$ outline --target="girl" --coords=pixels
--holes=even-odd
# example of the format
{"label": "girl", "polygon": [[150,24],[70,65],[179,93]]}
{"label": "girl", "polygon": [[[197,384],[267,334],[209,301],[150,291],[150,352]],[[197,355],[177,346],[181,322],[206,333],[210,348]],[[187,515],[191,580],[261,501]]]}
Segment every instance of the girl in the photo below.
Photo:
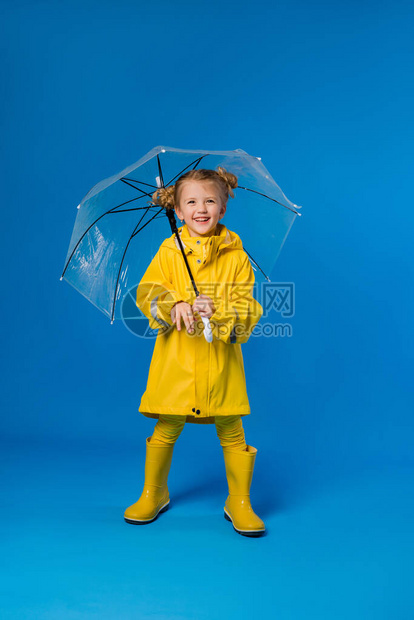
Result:
{"label": "girl", "polygon": [[[140,499],[125,510],[124,518],[127,523],[142,524],[154,521],[160,512],[167,510],[170,501],[167,483],[174,445],[186,422],[202,424],[214,423],[223,452],[229,491],[224,508],[224,515],[238,533],[248,536],[261,536],[265,531],[265,524],[253,511],[250,501],[250,489],[257,449],[246,444],[241,417],[250,414],[241,344],[246,342],[264,310],[252,296],[254,273],[239,236],[219,222],[225,214],[229,196],[234,197],[233,188],[237,188],[237,177],[219,166],[217,171],[206,169],[191,170],[180,177],[174,186],[158,189],[153,196],[153,201],[167,209],[173,209],[183,225],[178,229],[188,262],[200,294],[196,296],[175,234],[163,241],[137,288],[136,304],[149,320],[150,327],[159,329],[150,366],[146,390],[142,397],[139,410],[144,416],[158,419],[153,435],[146,440],[145,484]],[[204,326],[201,317],[208,317],[212,328],[213,342],[207,342],[203,333]]]}

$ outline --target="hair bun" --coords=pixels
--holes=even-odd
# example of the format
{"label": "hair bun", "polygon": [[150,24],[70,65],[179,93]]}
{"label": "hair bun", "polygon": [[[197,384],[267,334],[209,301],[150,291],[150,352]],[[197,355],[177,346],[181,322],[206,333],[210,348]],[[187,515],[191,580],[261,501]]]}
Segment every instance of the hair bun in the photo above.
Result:
{"label": "hair bun", "polygon": [[159,188],[153,193],[152,198],[153,202],[167,209],[174,209],[174,200],[175,186],[171,184],[171,186]]}
{"label": "hair bun", "polygon": [[229,172],[224,168],[218,165],[216,172],[220,177],[226,183],[228,190],[228,194],[234,199],[234,194],[233,189],[238,187],[237,177],[233,174]]}

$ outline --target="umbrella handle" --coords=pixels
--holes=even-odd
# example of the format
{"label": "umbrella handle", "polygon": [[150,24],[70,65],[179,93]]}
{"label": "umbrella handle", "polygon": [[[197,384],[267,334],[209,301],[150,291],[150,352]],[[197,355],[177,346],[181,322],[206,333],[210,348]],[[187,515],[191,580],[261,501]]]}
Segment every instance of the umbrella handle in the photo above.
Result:
{"label": "umbrella handle", "polygon": [[211,327],[211,325],[208,318],[206,317],[201,317],[204,325],[204,335],[207,342],[211,343],[213,340],[213,335]]}

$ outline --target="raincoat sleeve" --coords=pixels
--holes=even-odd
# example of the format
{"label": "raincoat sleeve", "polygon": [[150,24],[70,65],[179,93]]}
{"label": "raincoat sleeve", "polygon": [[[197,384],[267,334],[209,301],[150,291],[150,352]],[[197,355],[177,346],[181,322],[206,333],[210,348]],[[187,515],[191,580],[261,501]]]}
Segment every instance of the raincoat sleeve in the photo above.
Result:
{"label": "raincoat sleeve", "polygon": [[138,286],[136,296],[136,304],[143,313],[149,320],[150,329],[165,328],[174,324],[173,323],[170,315],[172,307],[179,301],[187,301],[174,288],[168,262],[167,250],[161,247],[152,260]]}
{"label": "raincoat sleeve", "polygon": [[261,305],[252,295],[253,288],[255,279],[253,270],[247,254],[245,252],[241,264],[237,270],[234,282],[226,283],[223,289],[224,293],[221,298],[214,302],[216,309],[210,320],[214,337],[219,339],[228,344],[241,344],[247,342],[255,326],[260,319],[263,313],[263,309]]}

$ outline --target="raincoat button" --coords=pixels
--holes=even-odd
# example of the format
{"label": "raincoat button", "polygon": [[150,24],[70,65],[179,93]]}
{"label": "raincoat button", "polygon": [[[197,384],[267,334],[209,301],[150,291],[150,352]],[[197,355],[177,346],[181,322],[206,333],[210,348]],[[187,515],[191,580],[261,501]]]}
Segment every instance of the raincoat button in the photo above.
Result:
{"label": "raincoat button", "polygon": [[195,408],[192,408],[192,412],[195,412],[196,411]]}
{"label": "raincoat button", "polygon": [[196,414],[200,414],[200,410],[198,408],[196,411]]}
{"label": "raincoat button", "polygon": [[201,259],[197,259],[197,263],[201,263]]}
{"label": "raincoat button", "polygon": [[196,243],[199,244],[202,242],[199,240],[197,240]]}

